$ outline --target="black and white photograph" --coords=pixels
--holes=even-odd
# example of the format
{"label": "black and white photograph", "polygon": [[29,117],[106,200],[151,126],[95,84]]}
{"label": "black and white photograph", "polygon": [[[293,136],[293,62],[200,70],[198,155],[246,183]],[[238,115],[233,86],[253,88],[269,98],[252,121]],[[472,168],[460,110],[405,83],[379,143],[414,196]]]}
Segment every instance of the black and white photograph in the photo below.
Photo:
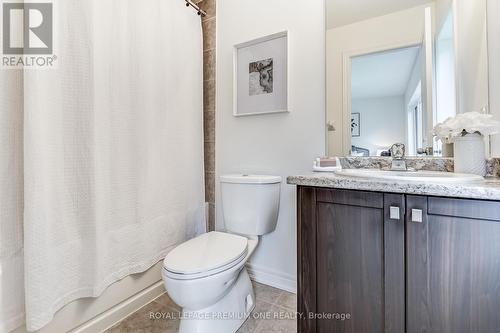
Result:
{"label": "black and white photograph", "polygon": [[351,133],[352,137],[359,137],[360,135],[360,113],[352,113],[351,120]]}
{"label": "black and white photograph", "polygon": [[250,96],[262,94],[268,94],[273,92],[273,58],[252,62],[249,65],[249,94]]}

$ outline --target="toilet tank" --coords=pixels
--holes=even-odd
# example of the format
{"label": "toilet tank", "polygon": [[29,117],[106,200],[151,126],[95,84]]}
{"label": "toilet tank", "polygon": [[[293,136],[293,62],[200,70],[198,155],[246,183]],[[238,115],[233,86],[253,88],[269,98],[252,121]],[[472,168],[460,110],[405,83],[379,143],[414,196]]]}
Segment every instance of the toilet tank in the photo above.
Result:
{"label": "toilet tank", "polygon": [[224,221],[227,231],[249,236],[256,235],[263,235],[274,231],[277,223],[280,199],[280,185],[282,180],[281,176],[250,175],[226,175],[220,177],[222,202],[222,208]]}

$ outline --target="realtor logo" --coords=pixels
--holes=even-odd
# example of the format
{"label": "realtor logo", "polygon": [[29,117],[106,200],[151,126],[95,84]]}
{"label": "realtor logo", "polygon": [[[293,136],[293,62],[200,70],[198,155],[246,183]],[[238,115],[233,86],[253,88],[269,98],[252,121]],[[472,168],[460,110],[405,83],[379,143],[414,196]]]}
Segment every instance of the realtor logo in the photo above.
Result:
{"label": "realtor logo", "polygon": [[48,54],[52,54],[53,50],[53,7],[52,3],[3,3],[3,55],[35,54],[42,55]]}
{"label": "realtor logo", "polygon": [[56,67],[56,61],[57,57],[54,53],[54,34],[55,30],[54,23],[54,10],[52,0],[26,1],[21,2],[18,0],[3,1],[2,6],[2,13],[0,17],[2,18],[2,56],[0,65],[0,69],[48,69]]}

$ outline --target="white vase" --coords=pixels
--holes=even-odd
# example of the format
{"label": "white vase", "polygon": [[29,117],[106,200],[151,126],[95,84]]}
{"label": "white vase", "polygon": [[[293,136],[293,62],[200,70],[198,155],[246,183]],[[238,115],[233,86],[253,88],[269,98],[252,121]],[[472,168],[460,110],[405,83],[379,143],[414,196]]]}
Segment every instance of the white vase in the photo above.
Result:
{"label": "white vase", "polygon": [[467,135],[454,138],[453,140],[454,144],[454,168],[455,172],[460,173],[476,174],[484,177],[486,173],[486,159],[484,139],[482,135],[478,134],[467,134]]}

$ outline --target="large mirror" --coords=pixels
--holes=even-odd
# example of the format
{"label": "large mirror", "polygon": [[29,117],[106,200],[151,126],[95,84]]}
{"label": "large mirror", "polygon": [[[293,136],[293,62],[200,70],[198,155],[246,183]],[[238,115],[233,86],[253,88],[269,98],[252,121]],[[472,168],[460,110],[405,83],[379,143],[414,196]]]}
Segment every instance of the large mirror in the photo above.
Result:
{"label": "large mirror", "polygon": [[405,143],[407,155],[432,156],[450,156],[450,147],[433,136],[433,127],[447,118],[468,111],[488,112],[489,106],[488,88],[487,13],[486,0],[326,0],[327,8],[326,54],[327,100],[327,153],[332,156],[387,156],[390,146],[395,143]]}

